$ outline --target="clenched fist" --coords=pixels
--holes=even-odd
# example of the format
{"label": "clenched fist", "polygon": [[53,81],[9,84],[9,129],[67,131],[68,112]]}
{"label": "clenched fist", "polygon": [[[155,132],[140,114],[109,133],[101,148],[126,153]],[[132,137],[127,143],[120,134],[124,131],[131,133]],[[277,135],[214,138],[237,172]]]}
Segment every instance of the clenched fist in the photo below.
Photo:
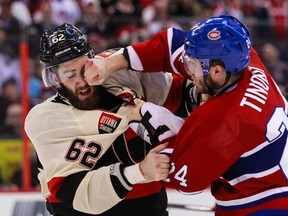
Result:
{"label": "clenched fist", "polygon": [[98,85],[102,85],[106,79],[110,74],[119,70],[126,69],[128,68],[128,63],[124,56],[121,54],[115,54],[105,58],[98,56],[94,57],[96,58],[86,60],[85,64],[85,68],[84,77],[87,82],[90,86]]}
{"label": "clenched fist", "polygon": [[166,179],[168,176],[170,165],[170,157],[167,155],[159,153],[159,152],[163,150],[167,147],[168,143],[164,143],[166,144],[161,144],[154,148],[150,150],[150,151],[143,161],[140,164],[140,168],[142,171],[144,178],[148,181],[158,181]]}

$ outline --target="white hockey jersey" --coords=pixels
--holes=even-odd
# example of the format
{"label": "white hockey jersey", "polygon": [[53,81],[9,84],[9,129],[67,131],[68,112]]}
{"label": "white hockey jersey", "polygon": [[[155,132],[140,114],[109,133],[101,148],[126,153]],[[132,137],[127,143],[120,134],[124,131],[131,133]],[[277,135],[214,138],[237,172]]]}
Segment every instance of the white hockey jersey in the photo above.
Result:
{"label": "white hockey jersey", "polygon": [[[151,190],[139,185],[135,185],[130,193],[132,187],[126,179],[123,173],[123,163],[118,163],[106,166],[99,166],[98,162],[119,135],[124,134],[126,139],[132,136],[137,136],[130,130],[126,131],[128,127],[128,121],[126,116],[103,110],[82,111],[74,108],[67,100],[59,95],[56,95],[46,101],[32,108],[27,117],[25,123],[25,129],[36,150],[39,159],[40,169],[39,178],[43,195],[50,203],[63,203],[72,209],[90,214],[99,214],[111,208],[121,201],[129,192],[128,197],[134,198],[143,196],[158,192],[161,188],[160,183],[155,184],[151,184]],[[182,88],[183,80],[180,76],[172,78],[171,74],[163,73],[158,73],[144,74],[132,72],[133,78],[127,79],[129,71],[124,72],[122,71],[113,75],[104,85],[107,89],[117,95],[125,101],[125,97],[137,97],[163,105],[164,104],[172,110],[177,110],[182,99],[182,95],[170,95],[174,88]],[[109,93],[106,99],[111,106],[104,108],[109,110],[113,109],[117,110],[120,106],[114,106],[112,101],[116,98],[110,98]],[[175,98],[179,99],[178,103],[169,103],[169,99]],[[161,94],[154,94],[161,89]],[[124,146],[126,141],[122,141]]]}
{"label": "white hockey jersey", "polygon": [[[39,178],[41,184],[43,196],[49,200],[57,199],[56,196],[57,191],[67,176],[92,169],[96,162],[106,151],[110,147],[114,140],[128,128],[128,122],[125,116],[118,115],[114,113],[99,110],[83,111],[76,109],[66,100],[59,95],[57,95],[42,103],[32,108],[27,117],[25,123],[25,129],[36,150],[39,159],[43,167],[40,171]],[[111,165],[97,170],[90,171],[82,180],[74,197],[77,202],[73,203],[73,207],[80,211],[95,213],[99,213],[105,210],[121,200],[113,188],[113,184],[109,176],[113,168]],[[126,190],[131,190],[131,185],[125,183]]]}

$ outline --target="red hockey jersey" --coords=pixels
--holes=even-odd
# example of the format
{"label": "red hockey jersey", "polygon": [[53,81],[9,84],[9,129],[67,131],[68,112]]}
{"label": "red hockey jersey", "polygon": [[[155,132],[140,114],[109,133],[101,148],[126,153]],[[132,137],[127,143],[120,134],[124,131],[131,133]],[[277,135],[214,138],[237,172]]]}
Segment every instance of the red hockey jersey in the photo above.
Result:
{"label": "red hockey jersey", "polygon": [[[175,143],[171,144],[171,153],[172,168],[168,179],[164,182],[164,186],[175,188],[187,194],[191,194],[201,191],[210,185],[213,194],[216,200],[216,215],[242,215],[261,215],[265,216],[276,215],[288,215],[288,147],[287,142],[288,114],[287,102],[261,61],[255,50],[251,49],[251,60],[240,82],[233,84],[198,108],[188,117],[176,138]],[[128,47],[126,51],[132,69],[148,71],[157,71],[162,70],[177,73],[181,73],[186,76],[185,70],[182,63],[181,54],[183,50],[183,43],[186,32],[174,29],[168,29],[157,34],[151,40]],[[158,52],[152,51],[156,47]]]}

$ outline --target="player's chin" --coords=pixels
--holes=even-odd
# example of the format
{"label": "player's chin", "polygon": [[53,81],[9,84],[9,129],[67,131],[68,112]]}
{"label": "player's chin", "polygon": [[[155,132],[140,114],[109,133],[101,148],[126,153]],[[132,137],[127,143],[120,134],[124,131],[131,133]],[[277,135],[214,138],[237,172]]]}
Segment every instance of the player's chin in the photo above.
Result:
{"label": "player's chin", "polygon": [[92,97],[93,93],[93,89],[91,88],[86,89],[85,91],[81,92],[78,93],[78,99],[83,102],[87,100]]}
{"label": "player's chin", "polygon": [[92,96],[85,99],[85,100],[83,99],[82,101],[80,100],[74,104],[75,107],[81,110],[93,110],[98,108],[100,103],[102,102],[96,98]]}
{"label": "player's chin", "polygon": [[201,83],[195,83],[194,85],[196,86],[197,90],[198,93],[207,94],[209,93],[208,88],[206,87]]}

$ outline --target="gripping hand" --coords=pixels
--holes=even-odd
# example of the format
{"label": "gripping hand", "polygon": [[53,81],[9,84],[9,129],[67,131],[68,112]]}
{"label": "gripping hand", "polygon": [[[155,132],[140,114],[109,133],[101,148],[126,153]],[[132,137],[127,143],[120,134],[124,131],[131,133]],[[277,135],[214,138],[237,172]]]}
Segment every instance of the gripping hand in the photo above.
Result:
{"label": "gripping hand", "polygon": [[140,108],[140,114],[143,118],[139,121],[131,121],[129,125],[132,130],[136,133],[144,140],[152,145],[156,144],[176,135],[185,121],[181,118],[176,116],[166,108],[159,106],[149,102],[147,102]]}

